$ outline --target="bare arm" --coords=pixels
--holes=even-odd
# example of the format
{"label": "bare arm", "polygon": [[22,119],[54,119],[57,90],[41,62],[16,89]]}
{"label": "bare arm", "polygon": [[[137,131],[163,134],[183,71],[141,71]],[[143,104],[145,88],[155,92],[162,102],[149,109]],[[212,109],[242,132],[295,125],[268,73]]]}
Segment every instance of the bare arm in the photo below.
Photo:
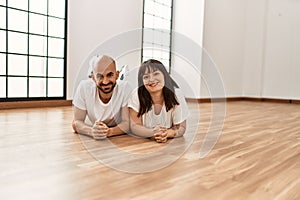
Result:
{"label": "bare arm", "polygon": [[185,134],[186,126],[186,121],[185,119],[182,123],[178,124],[177,124],[173,126],[167,130],[168,136],[166,137],[171,138],[179,137],[183,136],[184,132]]}
{"label": "bare arm", "polygon": [[167,129],[161,133],[155,133],[154,135],[154,139],[157,141],[155,142],[163,143],[167,142],[168,139],[171,139],[177,137],[181,137],[185,133],[186,127],[186,120],[182,122],[182,123],[174,125],[171,128]]}
{"label": "bare arm", "polygon": [[72,124],[73,129],[75,132],[76,133],[85,135],[93,137],[92,136],[92,126],[89,125],[85,123],[84,122],[87,113],[86,110],[82,110],[74,106],[73,109],[74,114],[74,118]]}
{"label": "bare arm", "polygon": [[84,121],[86,117],[86,111],[84,110],[82,110],[76,107],[74,107],[74,119],[72,123],[72,126],[75,132],[76,133],[89,136],[95,139],[95,140],[104,139],[107,137],[110,129],[102,122],[101,121],[97,121],[91,126],[85,123],[84,122]]}
{"label": "bare arm", "polygon": [[108,136],[114,136],[123,134],[127,132],[128,132],[129,128],[129,112],[127,107],[122,107],[121,112],[121,116],[122,120],[121,123],[114,127],[111,127]]}
{"label": "bare arm", "polygon": [[138,113],[131,108],[129,108],[130,120],[130,126],[131,130],[135,135],[143,137],[152,137],[154,133],[153,129],[147,128],[142,125],[142,117],[137,117],[137,115]]}

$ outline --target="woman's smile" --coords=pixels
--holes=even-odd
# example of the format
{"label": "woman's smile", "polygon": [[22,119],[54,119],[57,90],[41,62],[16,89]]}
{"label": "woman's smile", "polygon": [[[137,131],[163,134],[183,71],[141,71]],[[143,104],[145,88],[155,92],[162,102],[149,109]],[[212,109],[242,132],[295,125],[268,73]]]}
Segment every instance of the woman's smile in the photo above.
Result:
{"label": "woman's smile", "polygon": [[148,84],[150,87],[154,87],[158,85],[158,80],[157,82],[153,82]]}

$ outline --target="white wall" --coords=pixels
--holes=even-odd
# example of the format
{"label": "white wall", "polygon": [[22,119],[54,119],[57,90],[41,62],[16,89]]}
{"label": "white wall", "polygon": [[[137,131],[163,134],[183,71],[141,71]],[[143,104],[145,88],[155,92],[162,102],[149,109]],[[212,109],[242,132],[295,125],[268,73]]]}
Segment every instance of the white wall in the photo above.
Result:
{"label": "white wall", "polygon": [[259,98],[262,97],[263,71],[264,53],[265,51],[264,46],[265,41],[266,17],[266,12],[268,8],[267,1],[265,0],[248,0],[247,3],[246,18],[245,25],[246,23],[245,40],[244,60],[243,75],[243,96]]}
{"label": "white wall", "polygon": [[300,71],[300,37],[300,2],[293,0],[248,0],[247,11],[247,23],[244,69],[244,90],[243,95],[253,97],[287,99],[300,99],[300,81],[299,77]]}
{"label": "white wall", "polygon": [[[79,0],[69,1],[68,12],[68,34],[67,77],[67,99],[72,99],[73,97],[74,84],[76,83],[76,78],[80,70],[83,63],[87,58],[91,52],[95,50],[99,45],[112,38],[120,34],[134,29],[141,28],[142,24],[142,5],[143,1],[137,0],[128,0],[124,1],[116,0],[87,0],[83,1]],[[119,57],[117,60],[120,65],[127,64],[131,66],[138,66],[140,62],[140,52],[134,52],[128,53]],[[141,38],[137,37],[134,42],[141,44]],[[122,41],[120,41],[118,45],[122,47]],[[107,50],[108,54],[111,50]]]}
{"label": "white wall", "polygon": [[[173,23],[174,31],[187,37],[196,44],[205,48],[216,64],[223,80],[227,97],[247,97],[300,99],[300,55],[300,1],[294,0],[206,0],[204,8],[204,0],[192,0],[188,1],[174,0]],[[113,0],[87,0],[83,2],[78,0],[71,0],[69,4],[68,49],[68,85],[67,98],[72,100],[75,79],[83,62],[91,51],[95,49],[99,44],[125,31],[142,27],[142,1],[134,0],[121,1]],[[205,81],[200,82],[198,74],[199,68],[193,69],[189,60],[174,56],[172,66],[172,76],[179,76],[179,82],[183,87],[187,97],[205,98],[211,96],[206,88]],[[140,53],[136,52],[118,59],[121,64],[128,64],[132,67],[138,66],[140,61]],[[173,40],[173,52],[182,45],[176,36]],[[197,56],[191,49],[188,53],[193,57]],[[140,38],[137,37],[136,42],[140,42]]]}
{"label": "white wall", "polygon": [[[223,79],[227,97],[239,97],[243,96],[248,97],[268,98],[291,99],[300,99],[300,53],[300,1],[292,0],[247,0],[243,1],[237,0],[210,0],[206,2],[204,24],[204,47],[216,63]],[[201,93],[201,97],[210,97],[202,81]]]}
{"label": "white wall", "polygon": [[201,50],[203,38],[203,28],[204,8],[205,0],[191,0],[187,1],[179,0],[173,0],[173,29],[174,33],[172,37],[172,54],[173,52],[172,61],[172,65],[171,74],[180,86],[186,97],[193,98],[200,98],[201,66]]}
{"label": "white wall", "polygon": [[[243,80],[242,78],[244,54],[245,34],[245,21],[246,17],[245,13],[246,7],[246,1],[236,0],[207,0],[205,4],[204,29],[204,48],[206,49],[219,70],[224,83],[225,93],[226,97],[239,97],[242,95],[243,87]],[[209,93],[206,91],[204,83],[202,84],[201,93],[201,97],[210,97]]]}
{"label": "white wall", "polygon": [[268,2],[267,21],[266,29],[265,56],[263,78],[263,96],[273,98],[300,99],[300,31],[300,1],[292,0],[273,0]]}

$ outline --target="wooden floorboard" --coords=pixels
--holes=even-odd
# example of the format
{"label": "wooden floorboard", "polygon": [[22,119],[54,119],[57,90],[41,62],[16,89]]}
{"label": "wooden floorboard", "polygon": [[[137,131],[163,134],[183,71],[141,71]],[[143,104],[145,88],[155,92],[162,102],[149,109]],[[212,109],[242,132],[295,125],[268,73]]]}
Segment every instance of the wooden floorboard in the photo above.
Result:
{"label": "wooden floorboard", "polygon": [[213,113],[212,104],[206,103],[188,102],[191,114],[188,124],[188,132],[184,137],[171,140],[166,144],[159,144],[147,139],[138,138],[128,135],[113,137],[108,140],[97,141],[73,133],[71,128],[72,114],[72,107],[17,109],[0,111],[0,199],[61,199],[65,200],[90,199],[205,199],[252,199],[273,200],[300,199],[300,104],[294,104],[263,102],[238,101],[226,103],[226,115],[220,137],[211,152],[205,157],[200,159],[200,150],[207,138],[208,129],[214,130],[215,121],[211,121],[213,114],[218,114],[218,109]]}

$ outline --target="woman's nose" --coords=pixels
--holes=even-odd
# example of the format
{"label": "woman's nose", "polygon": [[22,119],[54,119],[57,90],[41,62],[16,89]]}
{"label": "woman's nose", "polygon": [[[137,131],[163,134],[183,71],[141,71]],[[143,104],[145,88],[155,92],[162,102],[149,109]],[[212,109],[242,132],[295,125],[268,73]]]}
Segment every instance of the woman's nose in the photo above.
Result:
{"label": "woman's nose", "polygon": [[149,76],[149,81],[153,81],[154,79],[153,75],[151,73]]}

